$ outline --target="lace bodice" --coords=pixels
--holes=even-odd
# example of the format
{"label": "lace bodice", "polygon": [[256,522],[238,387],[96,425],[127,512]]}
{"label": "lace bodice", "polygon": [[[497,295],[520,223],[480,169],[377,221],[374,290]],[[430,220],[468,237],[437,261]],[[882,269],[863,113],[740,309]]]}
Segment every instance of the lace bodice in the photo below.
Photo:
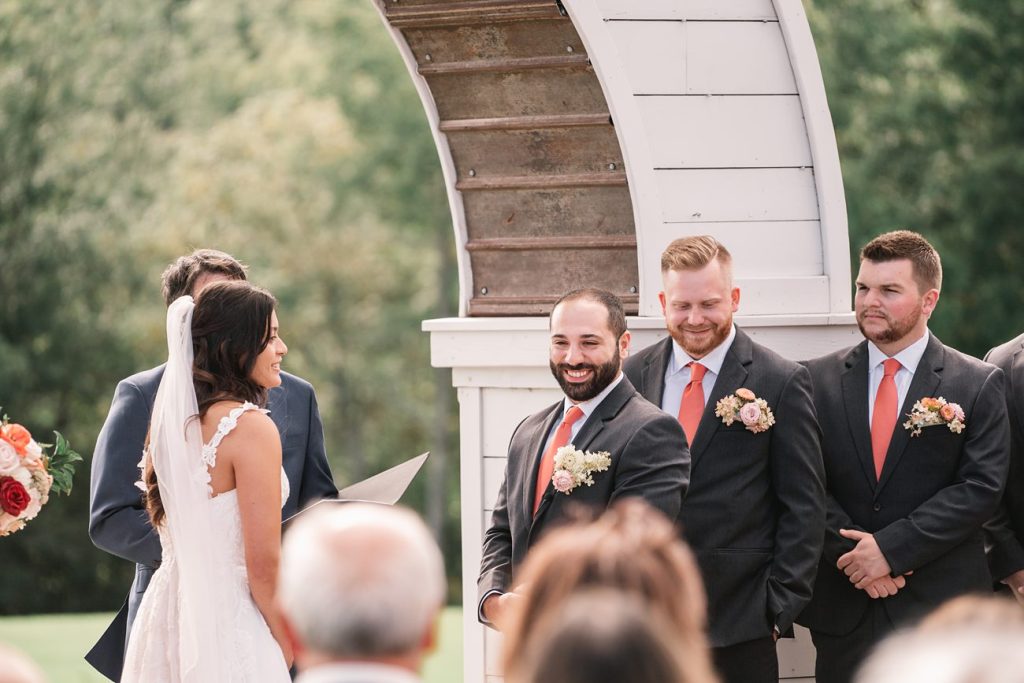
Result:
{"label": "lace bodice", "polygon": [[[259,408],[253,403],[246,401],[240,406],[233,409],[225,416],[221,418],[215,433],[208,443],[204,444],[202,448],[202,460],[207,469],[206,480],[208,492],[212,499],[231,492],[231,490],[215,496],[210,485],[209,469],[215,467],[216,463],[217,450],[223,439],[237,426],[239,418],[247,411],[254,410],[268,415],[268,410]],[[282,467],[281,474],[281,488],[282,508],[290,493],[290,486],[285,472]]]}

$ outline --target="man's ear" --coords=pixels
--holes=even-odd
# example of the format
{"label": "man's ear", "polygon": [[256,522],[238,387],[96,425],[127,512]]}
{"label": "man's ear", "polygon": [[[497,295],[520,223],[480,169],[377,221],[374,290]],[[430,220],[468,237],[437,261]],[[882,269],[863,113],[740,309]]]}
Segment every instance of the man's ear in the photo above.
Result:
{"label": "man's ear", "polygon": [[421,648],[424,653],[429,653],[434,652],[437,648],[439,640],[438,636],[440,628],[440,621],[441,615],[440,611],[430,623],[423,636],[421,643]]}
{"label": "man's ear", "polygon": [[618,340],[619,352],[621,358],[626,358],[629,354],[631,336],[630,332],[627,330],[622,333]]}

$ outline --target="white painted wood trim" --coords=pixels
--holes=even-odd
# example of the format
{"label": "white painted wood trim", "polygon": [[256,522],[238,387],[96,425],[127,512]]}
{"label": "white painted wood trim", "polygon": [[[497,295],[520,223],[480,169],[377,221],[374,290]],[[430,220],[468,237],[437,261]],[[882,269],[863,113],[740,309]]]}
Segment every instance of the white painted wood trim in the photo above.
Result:
{"label": "white painted wood trim", "polygon": [[562,0],[564,5],[584,45],[605,96],[623,157],[634,216],[638,264],[639,312],[647,315],[656,314],[660,309],[657,297],[658,290],[645,286],[645,273],[660,272],[660,254],[654,256],[647,254],[643,239],[650,226],[661,224],[662,211],[659,188],[655,176],[654,166],[646,138],[644,121],[635,101],[625,64],[604,19],[601,7],[592,0]]}
{"label": "white painted wood trim", "polygon": [[772,0],[790,56],[804,115],[813,163],[822,233],[824,269],[830,280],[830,312],[851,311],[851,291],[850,250],[847,211],[837,145],[819,62],[807,18],[800,0]]}
{"label": "white painted wood trim", "polygon": [[446,135],[439,130],[439,116],[436,104],[426,80],[419,74],[416,59],[401,33],[390,25],[386,18],[382,0],[374,0],[374,5],[383,24],[393,40],[401,56],[422,103],[435,144],[441,166],[453,223],[460,291],[459,302],[459,316],[467,315],[468,298],[472,295],[473,285],[471,265],[466,248],[468,237],[464,207],[461,193],[455,189],[457,174]]}
{"label": "white painted wood trim", "polygon": [[482,459],[480,453],[483,420],[481,395],[482,389],[474,387],[457,386],[460,415],[460,467],[462,558],[463,630],[463,651],[464,679],[465,683],[475,683],[483,680],[485,671],[484,628],[477,619],[477,590],[476,581],[480,571],[481,543],[484,531],[482,518],[479,513],[484,507],[482,496],[484,483]]}

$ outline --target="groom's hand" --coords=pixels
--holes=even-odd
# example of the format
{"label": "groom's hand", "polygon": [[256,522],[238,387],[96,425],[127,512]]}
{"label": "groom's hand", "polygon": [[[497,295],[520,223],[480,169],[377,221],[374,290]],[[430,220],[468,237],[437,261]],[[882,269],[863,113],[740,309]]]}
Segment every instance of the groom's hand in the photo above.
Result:
{"label": "groom's hand", "polygon": [[840,535],[857,543],[854,549],[844,554],[838,559],[837,568],[844,572],[857,589],[865,589],[876,580],[891,575],[891,567],[881,551],[872,534],[856,530],[840,529]]}

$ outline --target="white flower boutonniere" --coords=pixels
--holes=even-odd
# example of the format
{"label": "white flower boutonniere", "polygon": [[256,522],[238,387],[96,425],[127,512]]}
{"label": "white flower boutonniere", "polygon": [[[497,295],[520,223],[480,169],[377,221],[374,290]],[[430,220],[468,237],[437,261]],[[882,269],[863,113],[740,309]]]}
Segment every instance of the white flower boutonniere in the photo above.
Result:
{"label": "white flower boutonniere", "polygon": [[935,398],[926,397],[917,401],[903,426],[910,431],[912,437],[920,435],[923,428],[931,426],[946,425],[950,431],[956,434],[960,434],[966,426],[965,421],[965,413],[959,404],[948,402],[942,397]]}
{"label": "white flower boutonniere", "polygon": [[757,397],[750,389],[740,388],[736,392],[721,399],[716,405],[715,415],[722,418],[722,422],[728,426],[733,424],[736,420],[740,420],[746,429],[754,433],[760,433],[766,431],[775,424],[775,418],[770,408],[765,400]]}
{"label": "white flower boutonniere", "polygon": [[606,471],[609,467],[611,462],[610,454],[606,451],[590,452],[577,451],[571,443],[558,449],[554,457],[554,470],[552,476],[552,484],[557,491],[568,495],[579,485],[593,486],[593,473]]}

